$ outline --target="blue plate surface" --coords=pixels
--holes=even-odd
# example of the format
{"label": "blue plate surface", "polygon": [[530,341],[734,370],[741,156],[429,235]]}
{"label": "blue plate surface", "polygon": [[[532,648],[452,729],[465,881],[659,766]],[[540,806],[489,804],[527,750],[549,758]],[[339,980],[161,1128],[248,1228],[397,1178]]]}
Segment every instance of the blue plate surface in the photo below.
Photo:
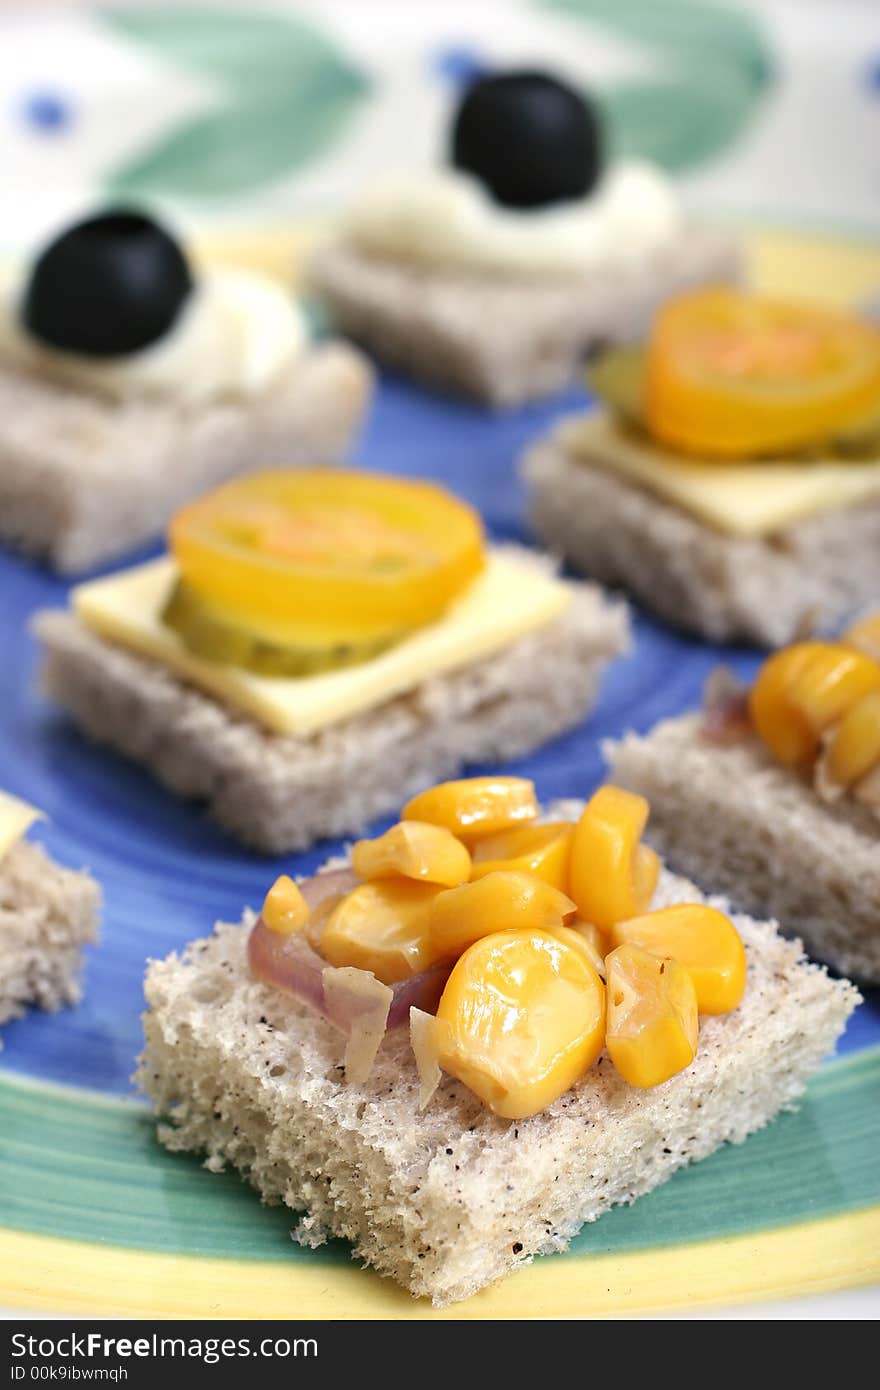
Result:
{"label": "blue plate surface", "polygon": [[[143,963],[208,932],[216,919],[238,920],[244,905],[257,906],[279,867],[308,872],[339,847],[331,842],[274,862],[250,853],[209,822],[200,807],[175,800],[138,769],[84,741],[37,691],[38,652],[28,630],[28,616],[41,607],[64,605],[68,586],[27,561],[0,553],[0,784],[45,809],[50,823],[36,832],[61,863],[89,867],[104,885],[105,911],[101,946],[89,953],[84,1000],[79,1007],[51,1016],[35,1012],[3,1029],[2,1067],[39,1078],[125,1094],[140,1042]],[[523,491],[514,466],[524,447],[564,412],[584,407],[588,397],[576,390],[542,405],[496,415],[385,379],[355,460],[366,468],[438,479],[479,507],[494,538],[526,540]],[[513,769],[534,778],[542,799],[587,795],[603,777],[600,739],[642,729],[698,703],[707,672],[721,660],[749,678],[761,660],[758,651],[713,647],[677,634],[650,618],[636,614],[634,650],[609,671],[598,708],[587,724],[516,764]],[[875,991],[853,1017],[840,1049],[847,1052],[880,1041],[880,992]]]}

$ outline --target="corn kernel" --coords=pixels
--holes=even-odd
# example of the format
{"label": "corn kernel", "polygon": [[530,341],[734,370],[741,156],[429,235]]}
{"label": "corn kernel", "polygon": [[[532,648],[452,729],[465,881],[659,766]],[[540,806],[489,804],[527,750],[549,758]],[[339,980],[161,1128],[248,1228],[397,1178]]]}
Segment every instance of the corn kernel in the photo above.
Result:
{"label": "corn kernel", "polygon": [[533,782],[521,778],[496,776],[456,780],[442,783],[421,793],[409,801],[403,811],[402,820],[420,820],[443,826],[458,835],[474,839],[501,831],[534,819],[539,811]]}
{"label": "corn kernel", "polygon": [[756,731],[777,760],[788,766],[810,766],[819,753],[823,733],[841,718],[853,704],[872,691],[880,690],[880,664],[862,653],[841,643],[805,642],[782,649],[764,663],[752,689],[749,702],[751,718]]}
{"label": "corn kernel", "polygon": [[849,708],[831,734],[825,752],[825,766],[830,779],[839,786],[848,787],[853,785],[880,763],[880,692],[874,691],[864,696]]}
{"label": "corn kernel", "polygon": [[876,661],[880,662],[880,610],[852,625],[843,635],[842,641],[847,644],[853,646]]}
{"label": "corn kernel", "polygon": [[569,924],[552,928],[552,934],[569,946],[581,952],[601,978],[605,979],[605,956],[610,948],[604,935],[594,926],[576,919]]}
{"label": "corn kernel", "polygon": [[437,894],[443,892],[438,886],[402,880],[377,880],[360,885],[342,898],[327,918],[320,940],[320,950],[326,960],[333,966],[353,966],[373,972],[380,981],[389,985],[417,974],[434,963],[438,957],[429,934],[430,907]]}
{"label": "corn kernel", "polygon": [[554,929],[575,912],[575,904],[564,894],[536,875],[517,871],[497,871],[468,884],[442,891],[434,899],[431,907],[430,926],[431,939],[439,956],[447,959],[455,957],[479,939],[492,933],[513,929]]}
{"label": "corn kernel", "polygon": [[263,904],[261,916],[266,926],[272,931],[280,935],[291,935],[299,932],[304,928],[309,918],[309,907],[299,888],[288,875],[279,876],[267,893]]}
{"label": "corn kernel", "polygon": [[657,884],[660,862],[655,852],[640,843],[649,812],[649,803],[642,797],[611,785],[599,788],[587,805],[574,831],[569,874],[569,891],[577,905],[580,916],[607,932],[616,921],[639,915],[648,908]]}
{"label": "corn kernel", "polygon": [[606,959],[607,981],[607,1013],[606,1046],[615,1067],[628,1083],[639,1088],[648,1088],[660,1084],[691,1064],[696,1053],[698,1037],[698,1013],[696,992],[690,975],[683,965],[672,959],[661,959],[628,942],[612,951]]}
{"label": "corn kernel", "polygon": [[453,969],[437,1010],[440,1066],[470,1088],[494,1113],[509,1119],[523,1118],[537,1113],[570,1088],[596,1060],[604,1044],[605,990],[600,978],[581,953],[543,931],[504,931],[481,939],[463,954]]}
{"label": "corn kernel", "polygon": [[698,1011],[703,1014],[721,1014],[736,1008],[743,996],[746,980],[746,956],[742,941],[731,920],[718,910],[699,904],[683,904],[659,910],[615,924],[610,933],[611,944],[615,948],[629,942],[658,957],[672,957],[688,970],[696,992]]}
{"label": "corn kernel", "polygon": [[446,828],[425,822],[407,820],[394,825],[383,835],[373,840],[360,840],[352,847],[351,860],[354,871],[363,879],[402,877],[452,887],[466,882],[470,876],[471,858],[465,846]]}
{"label": "corn kernel", "polygon": [[519,826],[478,840],[474,846],[471,878],[476,879],[499,870],[521,870],[533,872],[563,892],[567,889],[570,852],[574,829],[570,822]]}

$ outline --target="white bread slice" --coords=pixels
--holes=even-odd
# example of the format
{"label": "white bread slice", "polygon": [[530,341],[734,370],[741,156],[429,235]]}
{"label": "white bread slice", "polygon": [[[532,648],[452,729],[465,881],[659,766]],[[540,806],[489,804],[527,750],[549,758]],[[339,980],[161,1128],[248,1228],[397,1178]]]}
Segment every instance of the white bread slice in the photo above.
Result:
{"label": "white bread slice", "polygon": [[343,240],[327,246],[315,256],[309,272],[312,287],[328,308],[336,328],[366,346],[381,361],[427,383],[498,406],[508,406],[547,395],[572,383],[585,356],[597,346],[638,337],[659,304],[671,295],[701,283],[740,279],[741,255],[733,240],[718,233],[689,227],[675,244],[638,266],[559,280],[418,267],[368,255]]}
{"label": "white bread slice", "polygon": [[560,618],[491,657],[430,680],[372,710],[303,738],[270,732],[245,715],[196,690],[164,668],[95,635],[67,611],[38,614],[34,628],[45,649],[43,684],[48,694],[67,709],[83,732],[143,764],[175,794],[206,800],[212,815],[242,841],[270,854],[304,847],[323,836],[361,833],[374,818],[393,811],[423,786],[456,774],[467,764],[501,761],[522,755],[581,722],[591,707],[604,666],[629,645],[626,605],[608,602],[596,585],[576,584],[574,600]]}
{"label": "white bread slice", "polygon": [[[353,1255],[439,1306],[468,1296],[539,1255],[564,1249],[577,1230],[615,1205],[630,1202],[726,1142],[739,1143],[800,1096],[806,1079],[835,1044],[859,998],[853,986],[804,961],[798,944],[784,941],[771,924],[735,918],[748,951],[749,975],[745,1001],[730,1015],[702,1019],[698,1055],[691,1067],[652,1091],[628,1087],[604,1056],[578,1084],[539,1115],[518,1122],[494,1118],[462,1084],[447,1076],[425,1111],[418,1110],[418,1081],[406,1031],[386,1037],[367,1083],[345,1082],[341,1035],[302,1006],[250,976],[245,951],[250,917],[240,925],[218,925],[213,936],[147,968],[145,1044],[136,1079],[163,1117],[158,1136],[170,1150],[201,1152],[213,1172],[231,1163],[270,1203],[284,1203],[299,1215],[294,1238],[313,1247],[332,1234],[353,1241]],[[701,900],[695,887],[664,871],[654,905]],[[552,809],[555,816],[578,813],[571,802]]]}
{"label": "white bread slice", "polygon": [[809,952],[843,973],[868,983],[880,983],[880,821],[866,808],[846,800],[829,807],[801,777],[776,763],[756,738],[721,746],[700,739],[701,715],[694,713],[660,723],[646,737],[632,735],[604,747],[613,781],[645,795],[652,805],[647,834],[670,864],[702,884],[727,893],[743,910],[771,915],[803,940]]}
{"label": "white bread slice", "polygon": [[52,1011],[81,998],[82,946],[97,940],[101,892],[90,874],[64,869],[52,860],[39,845],[21,839],[0,860],[0,1024],[23,1014],[29,1004]]}
{"label": "white bread slice", "polygon": [[728,537],[667,501],[601,467],[570,457],[555,439],[548,439],[531,449],[522,468],[529,489],[529,518],[540,540],[577,570],[607,583],[624,587],[644,606],[676,626],[716,641],[745,640],[768,646],[783,645],[811,631],[827,631],[876,598],[880,590],[880,501],[842,508],[798,522],[764,538]]}
{"label": "white bread slice", "polygon": [[0,367],[0,538],[45,561],[61,573],[74,573],[123,555],[160,534],[178,506],[236,475],[271,467],[338,463],[347,451],[364,414],[372,383],[372,368],[359,352],[339,342],[310,349],[283,381],[264,396],[245,402],[230,399],[198,405],[146,400],[112,402],[6,366]]}

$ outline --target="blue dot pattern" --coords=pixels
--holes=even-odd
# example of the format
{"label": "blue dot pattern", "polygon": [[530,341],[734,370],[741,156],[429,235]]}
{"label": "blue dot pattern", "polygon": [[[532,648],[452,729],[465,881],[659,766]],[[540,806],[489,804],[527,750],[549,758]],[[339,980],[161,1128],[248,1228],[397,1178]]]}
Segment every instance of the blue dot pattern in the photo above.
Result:
{"label": "blue dot pattern", "polygon": [[431,69],[455,88],[463,88],[488,72],[491,66],[481,55],[474,50],[463,46],[456,46],[441,50],[432,58]]}
{"label": "blue dot pattern", "polygon": [[54,133],[59,132],[69,127],[73,121],[73,108],[68,99],[57,93],[46,91],[28,94],[22,104],[21,109],[24,122],[39,132]]}

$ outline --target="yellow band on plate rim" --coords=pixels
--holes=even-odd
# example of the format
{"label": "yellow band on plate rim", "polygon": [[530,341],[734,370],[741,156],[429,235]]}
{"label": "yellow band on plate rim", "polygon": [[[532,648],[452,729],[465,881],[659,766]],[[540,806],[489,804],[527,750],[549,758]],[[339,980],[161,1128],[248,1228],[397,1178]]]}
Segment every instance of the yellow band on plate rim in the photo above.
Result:
{"label": "yellow band on plate rim", "polygon": [[687,1310],[748,1300],[789,1298],[859,1286],[880,1280],[880,1206],[855,1213],[755,1234],[650,1251],[541,1260],[471,1299],[439,1310],[411,1298],[390,1281],[356,1267],[216,1259],[132,1251],[10,1231],[0,1232],[0,1306],[42,1313],[161,1318],[436,1319],[517,1319],[551,1317],[607,1317]]}

